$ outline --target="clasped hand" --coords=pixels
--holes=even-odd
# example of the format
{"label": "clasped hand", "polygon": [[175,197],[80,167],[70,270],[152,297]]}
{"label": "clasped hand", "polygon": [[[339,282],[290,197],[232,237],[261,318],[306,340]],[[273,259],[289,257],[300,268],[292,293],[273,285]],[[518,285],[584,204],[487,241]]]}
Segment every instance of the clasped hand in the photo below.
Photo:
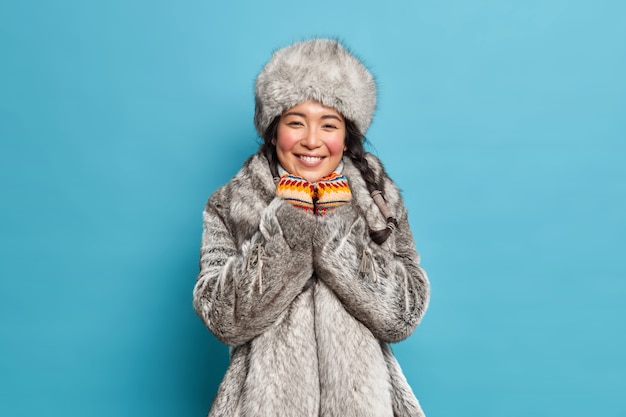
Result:
{"label": "clasped hand", "polygon": [[281,177],[277,185],[276,192],[276,196],[293,205],[297,208],[319,216],[323,216],[334,209],[351,201],[351,193],[346,177],[334,172],[313,183],[312,183],[303,178],[290,174],[286,174]]}

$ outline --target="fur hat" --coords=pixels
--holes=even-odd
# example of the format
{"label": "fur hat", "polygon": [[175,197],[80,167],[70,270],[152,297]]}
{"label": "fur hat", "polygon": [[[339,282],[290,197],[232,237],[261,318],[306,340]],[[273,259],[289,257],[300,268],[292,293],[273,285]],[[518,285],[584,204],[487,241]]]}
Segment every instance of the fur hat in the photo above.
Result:
{"label": "fur hat", "polygon": [[258,133],[262,137],[274,117],[281,115],[283,111],[307,100],[315,100],[340,112],[345,118],[354,122],[361,133],[365,134],[371,122],[376,105],[376,87],[374,78],[364,65],[336,40],[326,39],[315,39],[307,41],[300,42],[276,51],[258,76],[255,86],[255,99],[256,103],[254,121]]}

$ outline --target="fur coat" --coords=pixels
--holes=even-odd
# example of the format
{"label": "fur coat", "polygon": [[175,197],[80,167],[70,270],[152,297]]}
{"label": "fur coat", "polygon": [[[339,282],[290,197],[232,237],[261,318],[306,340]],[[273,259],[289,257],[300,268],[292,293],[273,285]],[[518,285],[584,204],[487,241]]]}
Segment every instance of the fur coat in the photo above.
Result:
{"label": "fur coat", "polygon": [[320,218],[300,210],[275,197],[275,185],[266,158],[259,154],[251,157],[235,177],[210,197],[205,208],[199,275],[194,290],[194,308],[211,332],[221,341],[231,347],[230,363],[208,417],[416,417],[423,413],[388,344],[402,340],[411,334],[424,314],[429,299],[429,284],[416,252],[405,209],[398,189],[385,173],[379,161],[371,154],[367,155],[391,211],[398,221],[398,227],[381,246],[373,242],[368,233],[368,226],[376,230],[385,228],[386,222],[370,195],[358,169],[346,158],[343,170],[352,192],[352,201]]}

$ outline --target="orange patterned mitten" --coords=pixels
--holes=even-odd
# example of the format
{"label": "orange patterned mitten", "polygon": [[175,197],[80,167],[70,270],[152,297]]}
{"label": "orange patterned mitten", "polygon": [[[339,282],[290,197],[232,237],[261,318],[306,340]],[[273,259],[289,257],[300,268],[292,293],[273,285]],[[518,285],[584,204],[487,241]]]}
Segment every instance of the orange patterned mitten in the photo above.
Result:
{"label": "orange patterned mitten", "polygon": [[333,172],[327,176],[320,179],[315,185],[315,189],[317,192],[317,200],[315,203],[315,213],[319,216],[323,216],[332,210],[351,201],[352,196],[347,179],[345,176]]}
{"label": "orange patterned mitten", "polygon": [[302,178],[291,174],[285,174],[280,179],[277,185],[276,191],[276,195],[280,198],[300,209],[313,214],[314,210],[313,199],[315,192],[314,185]]}

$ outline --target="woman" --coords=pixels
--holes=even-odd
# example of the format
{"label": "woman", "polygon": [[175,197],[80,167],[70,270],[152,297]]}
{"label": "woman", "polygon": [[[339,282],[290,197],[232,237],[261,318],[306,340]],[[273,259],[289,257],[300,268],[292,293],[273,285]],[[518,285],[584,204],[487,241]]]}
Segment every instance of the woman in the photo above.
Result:
{"label": "woman", "polygon": [[400,341],[411,334],[427,308],[429,289],[426,274],[421,270],[401,196],[376,157],[363,151],[363,135],[371,122],[376,102],[376,87],[370,72],[336,40],[314,39],[276,51],[258,77],[255,87],[256,102],[255,125],[264,142],[258,153],[250,158],[235,177],[211,196],[205,208],[199,277],[194,290],[194,308],[213,334],[232,349],[230,364],[208,416],[389,417],[424,416],[387,343]]}

